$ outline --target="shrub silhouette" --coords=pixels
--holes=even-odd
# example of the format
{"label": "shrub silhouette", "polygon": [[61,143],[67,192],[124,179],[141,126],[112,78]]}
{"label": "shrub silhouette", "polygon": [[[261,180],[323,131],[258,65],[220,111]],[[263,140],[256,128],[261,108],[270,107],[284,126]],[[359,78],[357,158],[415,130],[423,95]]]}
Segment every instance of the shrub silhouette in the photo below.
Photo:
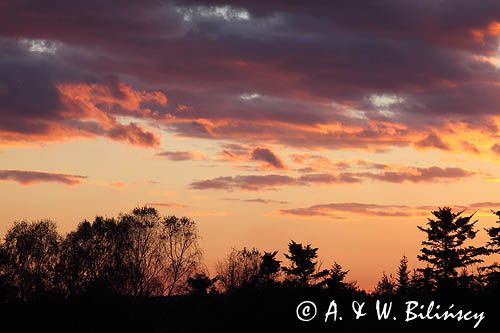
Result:
{"label": "shrub silhouette", "polygon": [[209,278],[205,273],[198,273],[193,276],[187,279],[188,289],[189,294],[194,295],[201,296],[205,295],[210,291],[215,291],[215,283],[218,279],[218,277],[213,278]]}

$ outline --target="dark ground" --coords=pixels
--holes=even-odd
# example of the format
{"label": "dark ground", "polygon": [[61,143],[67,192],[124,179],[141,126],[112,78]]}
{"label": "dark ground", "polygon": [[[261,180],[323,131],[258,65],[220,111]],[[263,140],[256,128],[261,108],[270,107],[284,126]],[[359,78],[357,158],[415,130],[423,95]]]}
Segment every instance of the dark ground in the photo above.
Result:
{"label": "dark ground", "polygon": [[[278,289],[264,291],[242,290],[230,295],[180,296],[169,298],[142,298],[88,295],[66,300],[55,298],[47,298],[27,303],[2,304],[0,317],[3,327],[12,327],[9,332],[38,332],[42,331],[59,332],[243,332],[355,332],[371,330],[400,331],[409,329],[455,331],[498,332],[500,328],[500,297],[492,295],[482,295],[446,297],[430,296],[426,298],[418,298],[419,303],[427,305],[432,300],[441,305],[441,310],[448,308],[450,304],[455,304],[454,310],[462,309],[485,312],[485,318],[476,329],[472,329],[477,320],[464,321],[448,320],[415,320],[408,323],[405,320],[406,300],[417,300],[416,297],[401,298],[396,296],[384,299],[380,298],[382,302],[393,302],[393,309],[389,320],[377,320],[375,308],[376,298],[360,293],[342,297],[337,297],[324,291],[308,290],[289,290]],[[297,319],[296,306],[304,300],[314,301],[318,309],[317,315],[311,322],[302,322]],[[333,321],[333,315],[326,324],[324,318],[329,305],[332,300],[336,301],[342,320]],[[356,321],[350,304],[355,300],[366,303],[364,309],[367,315]]]}

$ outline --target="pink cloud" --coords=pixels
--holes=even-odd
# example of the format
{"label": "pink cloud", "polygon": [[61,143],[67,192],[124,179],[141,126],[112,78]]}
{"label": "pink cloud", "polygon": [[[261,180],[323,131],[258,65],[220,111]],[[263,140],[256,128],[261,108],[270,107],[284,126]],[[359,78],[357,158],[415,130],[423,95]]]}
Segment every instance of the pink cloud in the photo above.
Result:
{"label": "pink cloud", "polygon": [[200,190],[211,189],[228,190],[230,191],[238,189],[253,191],[274,189],[281,186],[288,185],[296,185],[300,183],[294,178],[283,175],[249,175],[247,176],[221,177],[206,180],[196,181],[190,184],[190,188]]}
{"label": "pink cloud", "polygon": [[415,214],[408,211],[410,207],[403,205],[385,205],[358,203],[333,203],[327,204],[314,205],[306,208],[284,209],[280,210],[279,213],[285,215],[291,215],[308,217],[315,216],[319,216],[341,218],[341,216],[336,214],[347,213],[358,215],[370,216],[393,217],[405,217],[412,216]]}
{"label": "pink cloud", "polygon": [[[437,209],[437,206],[413,206],[403,205],[383,204],[361,203],[351,202],[349,203],[337,203],[319,204],[301,208],[282,209],[278,211],[279,215],[302,217],[325,217],[338,219],[342,219],[347,215],[377,217],[396,218],[422,216],[429,215],[430,211]],[[479,209],[489,212],[500,207],[500,202],[482,202],[466,205],[450,205],[453,209],[473,211]]]}
{"label": "pink cloud", "polygon": [[69,174],[55,173],[35,171],[15,170],[0,170],[0,180],[7,181],[13,181],[18,183],[22,185],[29,185],[46,182],[52,182],[59,183],[67,185],[75,185],[80,184],[83,180],[87,178],[86,176],[74,175]]}
{"label": "pink cloud", "polygon": [[156,156],[163,157],[164,157],[172,161],[178,161],[197,160],[206,158],[205,154],[201,152],[195,151],[165,151],[163,152],[157,153]]}

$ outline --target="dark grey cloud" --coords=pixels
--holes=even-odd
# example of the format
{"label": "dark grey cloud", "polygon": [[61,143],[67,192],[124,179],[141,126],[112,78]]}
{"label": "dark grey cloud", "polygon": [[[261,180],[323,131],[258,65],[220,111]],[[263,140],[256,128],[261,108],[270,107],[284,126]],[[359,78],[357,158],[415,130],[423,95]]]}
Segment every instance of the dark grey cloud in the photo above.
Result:
{"label": "dark grey cloud", "polygon": [[[347,1],[293,2],[279,0],[269,1],[189,1],[102,1],[60,0],[42,4],[32,0],[8,1],[0,3],[0,36],[12,43],[24,40],[26,45],[41,43],[55,47],[52,53],[25,51],[15,55],[9,46],[1,44],[0,75],[1,113],[4,120],[0,126],[3,141],[13,141],[26,132],[39,133],[37,139],[49,139],[49,133],[100,135],[144,146],[157,145],[158,137],[138,125],[111,129],[96,121],[71,124],[58,110],[67,106],[55,87],[61,82],[102,82],[104,77],[113,77],[137,90],[155,90],[168,93],[169,104],[157,106],[150,102],[141,102],[141,108],[156,111],[140,116],[182,136],[225,140],[283,144],[297,147],[342,149],[349,148],[380,150],[398,146],[416,145],[437,149],[450,149],[449,145],[431,135],[447,128],[451,120],[479,129],[487,136],[493,136],[496,130],[491,118],[499,114],[498,69],[487,59],[496,56],[500,31],[500,6],[498,1],[433,1],[403,2],[394,0],[369,2]],[[113,116],[137,114],[118,105],[104,105]],[[396,96],[399,101],[376,106],[371,99],[375,96]]]}
{"label": "dark grey cloud", "polygon": [[261,161],[277,169],[282,169],[286,168],[280,157],[278,156],[268,148],[256,148],[252,150],[251,158],[252,160],[257,161]]}

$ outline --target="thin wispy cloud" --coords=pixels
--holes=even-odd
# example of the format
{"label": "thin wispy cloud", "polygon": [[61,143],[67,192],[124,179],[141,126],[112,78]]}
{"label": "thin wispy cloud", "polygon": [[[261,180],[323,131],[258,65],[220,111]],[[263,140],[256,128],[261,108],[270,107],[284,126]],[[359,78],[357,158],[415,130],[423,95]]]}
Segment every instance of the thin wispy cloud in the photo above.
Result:
{"label": "thin wispy cloud", "polygon": [[177,208],[186,208],[189,206],[187,205],[182,203],[167,201],[163,201],[161,202],[154,202],[146,203],[146,206],[160,207]]}
{"label": "thin wispy cloud", "polygon": [[[395,204],[381,204],[350,202],[345,203],[332,203],[320,204],[304,207],[277,210],[278,215],[306,218],[314,218],[320,217],[338,219],[346,219],[349,217],[356,217],[363,216],[377,218],[381,217],[386,218],[401,218],[420,217],[428,215],[431,211],[436,210],[438,206],[425,205],[415,206]],[[479,210],[489,214],[500,206],[500,202],[479,202],[466,205],[447,205],[458,211],[467,211],[472,213]]]}
{"label": "thin wispy cloud", "polygon": [[221,198],[221,200],[226,201],[234,201],[250,203],[269,204],[279,204],[283,205],[285,204],[289,204],[289,202],[288,201],[278,200],[269,199],[257,198],[248,199],[232,198]]}
{"label": "thin wispy cloud", "polygon": [[18,170],[0,170],[0,181],[11,181],[16,182],[22,185],[31,185],[41,183],[58,183],[66,185],[77,185],[83,182],[87,177],[87,176],[76,175],[59,173],[55,173],[38,171]]}
{"label": "thin wispy cloud", "polygon": [[207,158],[206,154],[202,152],[196,151],[165,151],[158,153],[154,156],[163,157],[172,161],[177,161],[198,160],[202,160]]}

